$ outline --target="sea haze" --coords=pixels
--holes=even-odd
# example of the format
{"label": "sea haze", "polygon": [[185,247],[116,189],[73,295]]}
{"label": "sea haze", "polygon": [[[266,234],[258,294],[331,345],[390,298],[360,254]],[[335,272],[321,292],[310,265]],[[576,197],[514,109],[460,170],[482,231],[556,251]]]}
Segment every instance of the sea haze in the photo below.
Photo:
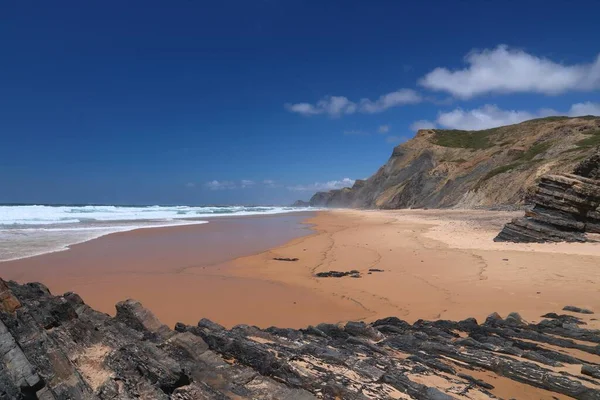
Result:
{"label": "sea haze", "polygon": [[209,218],[232,216],[268,215],[305,211],[314,211],[314,208],[301,208],[266,206],[124,206],[102,205],[0,205],[0,261],[12,260],[66,249],[71,245],[83,242],[112,233],[144,228],[150,228],[209,223]]}

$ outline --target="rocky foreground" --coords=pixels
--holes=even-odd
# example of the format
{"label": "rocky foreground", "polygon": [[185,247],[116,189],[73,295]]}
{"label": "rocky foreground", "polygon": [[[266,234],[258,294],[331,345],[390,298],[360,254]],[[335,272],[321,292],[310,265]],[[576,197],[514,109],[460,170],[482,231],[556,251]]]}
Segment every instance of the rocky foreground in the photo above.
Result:
{"label": "rocky foreground", "polygon": [[547,314],[541,323],[530,324],[514,313],[504,318],[492,313],[482,325],[472,318],[461,321],[418,321],[411,325],[395,317],[385,318],[370,324],[351,322],[344,325],[323,324],[300,330],[273,328],[263,329],[242,325],[229,330],[203,318],[195,327],[179,324],[172,330],[158,321],[152,313],[133,300],[118,303],[115,318],[93,310],[75,293],[55,297],[40,283],[20,284],[0,280],[0,399],[237,399],[241,398],[264,399],[386,399],[413,398],[417,399],[552,398],[600,399],[600,331],[587,329],[583,318],[594,319],[592,311],[569,306],[560,314]]}

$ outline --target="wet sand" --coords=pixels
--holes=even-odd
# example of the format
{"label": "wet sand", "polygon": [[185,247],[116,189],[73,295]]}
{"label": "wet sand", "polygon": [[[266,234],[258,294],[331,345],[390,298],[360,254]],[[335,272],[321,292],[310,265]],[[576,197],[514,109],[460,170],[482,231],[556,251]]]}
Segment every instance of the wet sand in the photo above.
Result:
{"label": "wet sand", "polygon": [[[341,319],[351,318],[352,314],[343,302],[334,302],[310,293],[309,289],[267,280],[230,275],[223,272],[222,263],[244,255],[260,252],[311,232],[307,225],[300,223],[312,213],[298,213],[285,215],[215,218],[207,224],[138,230],[113,234],[72,246],[69,250],[0,263],[0,278],[15,280],[22,283],[36,281],[45,283],[55,295],[70,291],[78,293],[93,308],[114,315],[116,302],[131,298],[135,298],[151,309],[165,323],[172,326],[179,321],[194,325],[203,316],[230,326],[240,323],[253,323],[262,325],[300,326],[318,322],[334,313]],[[189,268],[206,273],[186,273]]]}
{"label": "wet sand", "polygon": [[[546,312],[558,312],[567,304],[600,311],[600,244],[560,244],[534,245],[495,243],[491,240],[502,225],[519,213],[479,211],[428,210],[424,211],[364,211],[344,210],[305,215],[216,219],[204,225],[150,229],[114,234],[74,246],[70,250],[0,264],[0,277],[21,282],[40,281],[56,293],[75,290],[93,307],[113,315],[115,302],[129,298],[139,300],[170,326],[179,321],[194,325],[203,316],[229,327],[240,323],[297,328],[322,322],[369,321],[388,316],[397,316],[410,322],[420,319],[459,319],[474,317],[481,321],[494,310],[504,316],[514,310],[530,321],[536,321]],[[315,278],[314,273],[331,270],[346,271],[360,270],[362,278]],[[308,217],[314,233],[298,223]],[[300,258],[296,262],[274,261],[275,257]],[[383,270],[369,274],[370,267]],[[590,321],[590,327],[598,326],[597,321]]]}

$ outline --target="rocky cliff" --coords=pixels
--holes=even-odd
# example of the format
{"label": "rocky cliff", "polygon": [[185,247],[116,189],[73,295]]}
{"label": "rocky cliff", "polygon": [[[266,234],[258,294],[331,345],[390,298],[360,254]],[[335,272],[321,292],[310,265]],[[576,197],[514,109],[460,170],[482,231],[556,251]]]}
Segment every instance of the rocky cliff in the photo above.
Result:
{"label": "rocky cliff", "polygon": [[527,198],[527,202],[534,205],[532,209],[527,211],[524,217],[517,218],[505,225],[503,229],[494,240],[499,241],[524,242],[582,242],[600,239],[600,146],[594,154],[583,161],[576,167],[572,174],[546,175],[541,178],[532,195]]}
{"label": "rocky cliff", "polygon": [[503,318],[493,313],[482,325],[472,318],[461,321],[418,321],[411,325],[395,317],[385,318],[372,323],[350,322],[343,325],[322,324],[302,330],[272,328],[264,329],[243,325],[228,330],[204,318],[194,327],[178,323],[173,331],[137,302],[129,300],[117,304],[115,317],[93,311],[74,293],[54,297],[43,285],[35,283],[21,285],[0,280],[0,399],[301,399],[415,399],[560,398],[569,397],[585,400],[600,399],[600,330],[585,329],[585,318],[594,317],[592,311],[569,306],[562,314],[547,313],[539,324],[526,323],[516,312]]}
{"label": "rocky cliff", "polygon": [[320,207],[399,208],[487,207],[522,204],[525,197],[540,176],[545,174],[570,172],[578,162],[590,155],[596,145],[600,144],[600,117],[589,116],[576,118],[554,117],[533,120],[514,125],[479,131],[440,130],[436,129],[420,130],[414,138],[396,147],[387,163],[367,180],[357,181],[353,187],[315,194],[310,201],[311,205]]}

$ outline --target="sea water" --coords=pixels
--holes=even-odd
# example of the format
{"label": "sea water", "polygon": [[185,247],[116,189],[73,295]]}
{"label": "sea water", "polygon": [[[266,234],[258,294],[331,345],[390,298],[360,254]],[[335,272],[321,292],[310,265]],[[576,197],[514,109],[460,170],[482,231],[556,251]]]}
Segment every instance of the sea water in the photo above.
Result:
{"label": "sea water", "polygon": [[301,208],[266,206],[125,206],[103,205],[0,205],[0,261],[12,260],[66,249],[71,245],[87,241],[107,234],[145,228],[164,227],[208,223],[210,218],[228,216],[264,215],[304,211],[314,211],[314,208]]}

